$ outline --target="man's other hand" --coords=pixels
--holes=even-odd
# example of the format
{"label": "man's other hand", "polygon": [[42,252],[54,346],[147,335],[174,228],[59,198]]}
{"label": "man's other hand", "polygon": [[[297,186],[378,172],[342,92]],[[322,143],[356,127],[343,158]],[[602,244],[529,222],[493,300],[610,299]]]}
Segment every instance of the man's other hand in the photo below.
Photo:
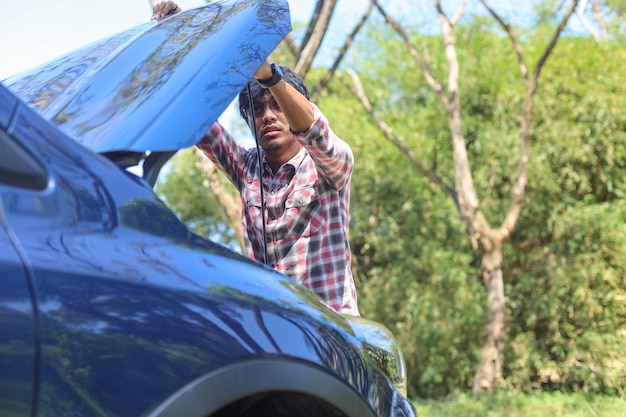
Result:
{"label": "man's other hand", "polygon": [[153,12],[152,20],[160,20],[179,12],[183,10],[173,1],[163,1],[155,5]]}

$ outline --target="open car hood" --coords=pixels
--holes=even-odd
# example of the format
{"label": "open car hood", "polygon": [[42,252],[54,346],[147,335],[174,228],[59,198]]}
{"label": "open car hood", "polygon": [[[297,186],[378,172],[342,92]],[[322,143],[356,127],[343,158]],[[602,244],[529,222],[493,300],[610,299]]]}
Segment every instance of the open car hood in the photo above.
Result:
{"label": "open car hood", "polygon": [[151,21],[83,47],[33,69],[8,78],[3,83],[60,129],[83,145],[98,153],[121,151],[173,151],[195,145],[237,95],[264,60],[291,29],[287,0],[228,0],[215,2],[178,13],[159,22]]}

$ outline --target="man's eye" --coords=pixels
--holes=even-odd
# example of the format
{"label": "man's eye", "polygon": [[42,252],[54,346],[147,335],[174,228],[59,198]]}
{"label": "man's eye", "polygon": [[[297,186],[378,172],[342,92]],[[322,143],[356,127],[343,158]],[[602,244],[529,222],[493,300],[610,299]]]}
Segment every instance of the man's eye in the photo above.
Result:
{"label": "man's eye", "polygon": [[275,100],[273,100],[269,103],[271,111],[279,111],[281,110],[278,104]]}
{"label": "man's eye", "polygon": [[278,104],[275,100],[271,100],[266,103],[258,103],[253,106],[255,117],[261,116],[265,111],[266,107],[269,107],[271,111],[276,112],[281,112],[281,110]]}

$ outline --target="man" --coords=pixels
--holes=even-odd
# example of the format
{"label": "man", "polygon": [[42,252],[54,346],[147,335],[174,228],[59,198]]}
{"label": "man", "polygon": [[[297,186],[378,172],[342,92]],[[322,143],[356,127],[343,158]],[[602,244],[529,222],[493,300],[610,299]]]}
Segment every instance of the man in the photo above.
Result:
{"label": "man", "polygon": [[[261,149],[259,155],[255,149],[244,149],[217,121],[197,145],[233,183],[241,195],[243,212],[242,228],[248,256],[272,266],[276,270],[291,277],[319,295],[336,311],[358,316],[356,289],[351,271],[351,253],[348,241],[350,184],[354,161],[350,147],[331,130],[327,120],[318,107],[309,101],[309,92],[302,79],[291,70],[265,61],[239,95],[240,113],[257,139]],[[155,6],[153,19],[161,19],[181,10],[173,1],[165,1]]]}

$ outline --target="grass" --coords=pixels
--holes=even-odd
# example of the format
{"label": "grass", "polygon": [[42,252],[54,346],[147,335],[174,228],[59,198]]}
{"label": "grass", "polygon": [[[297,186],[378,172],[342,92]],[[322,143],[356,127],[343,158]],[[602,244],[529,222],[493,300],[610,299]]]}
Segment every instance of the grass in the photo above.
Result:
{"label": "grass", "polygon": [[564,394],[560,393],[544,394],[535,395],[515,394],[500,394],[493,396],[487,396],[475,397],[463,394],[442,401],[418,400],[413,401],[418,417],[626,417],[626,397],[592,396],[581,394]]}

